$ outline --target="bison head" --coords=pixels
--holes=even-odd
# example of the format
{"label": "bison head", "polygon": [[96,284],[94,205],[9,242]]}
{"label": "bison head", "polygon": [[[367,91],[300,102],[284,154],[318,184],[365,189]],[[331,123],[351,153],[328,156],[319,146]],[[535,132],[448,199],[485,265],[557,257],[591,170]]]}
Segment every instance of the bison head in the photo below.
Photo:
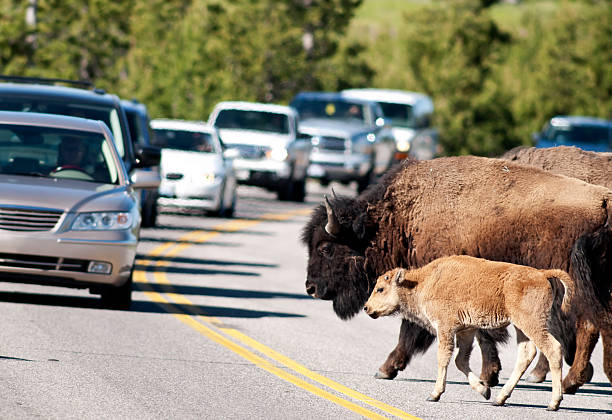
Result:
{"label": "bison head", "polygon": [[307,269],[306,291],[311,296],[325,300],[332,300],[335,313],[342,319],[349,319],[360,311],[370,292],[371,283],[365,267],[365,250],[368,244],[366,221],[366,206],[354,199],[334,196],[331,203],[326,196],[325,202],[315,209],[302,234],[302,241],[308,248],[309,257]]}

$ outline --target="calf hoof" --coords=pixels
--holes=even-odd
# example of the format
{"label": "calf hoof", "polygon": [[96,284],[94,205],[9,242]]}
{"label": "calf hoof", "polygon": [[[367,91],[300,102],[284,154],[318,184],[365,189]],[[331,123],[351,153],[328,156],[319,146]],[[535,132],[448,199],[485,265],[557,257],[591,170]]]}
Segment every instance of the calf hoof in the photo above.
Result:
{"label": "calf hoof", "polygon": [[546,411],[557,411],[559,407],[560,403],[555,403],[557,404],[551,403],[546,409]]}
{"label": "calf hoof", "polygon": [[495,401],[491,404],[494,406],[504,406],[505,402],[506,401]]}
{"label": "calf hoof", "polygon": [[375,372],[377,373],[373,376],[377,379],[383,379],[390,380],[394,379],[397,375],[397,372],[389,373],[391,374],[380,371]]}
{"label": "calf hoof", "polygon": [[431,395],[427,397],[426,401],[431,402],[438,402],[440,398],[440,396],[438,396],[436,397]]}

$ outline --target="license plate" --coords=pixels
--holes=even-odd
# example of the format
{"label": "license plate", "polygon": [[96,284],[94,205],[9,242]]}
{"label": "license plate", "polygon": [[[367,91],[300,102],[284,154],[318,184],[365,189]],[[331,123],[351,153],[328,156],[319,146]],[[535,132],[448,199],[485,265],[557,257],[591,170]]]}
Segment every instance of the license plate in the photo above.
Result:
{"label": "license plate", "polygon": [[325,174],[323,167],[317,164],[312,164],[308,167],[307,171],[308,175],[312,177],[323,177]]}
{"label": "license plate", "polygon": [[248,170],[237,170],[236,172],[235,170],[235,175],[238,180],[248,180],[250,175],[250,174]]}

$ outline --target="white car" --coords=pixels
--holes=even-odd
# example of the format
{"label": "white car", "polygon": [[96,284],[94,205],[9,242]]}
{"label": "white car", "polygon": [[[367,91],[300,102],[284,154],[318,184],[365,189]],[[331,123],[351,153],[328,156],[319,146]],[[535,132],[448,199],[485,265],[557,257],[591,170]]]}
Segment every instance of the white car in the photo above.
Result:
{"label": "white car", "polygon": [[237,185],[231,157],[224,156],[224,152],[216,130],[203,122],[166,119],[153,119],[150,124],[154,134],[153,144],[162,148],[160,165],[161,179],[157,203],[161,207],[169,207],[199,209],[223,217],[233,217],[237,200]]}

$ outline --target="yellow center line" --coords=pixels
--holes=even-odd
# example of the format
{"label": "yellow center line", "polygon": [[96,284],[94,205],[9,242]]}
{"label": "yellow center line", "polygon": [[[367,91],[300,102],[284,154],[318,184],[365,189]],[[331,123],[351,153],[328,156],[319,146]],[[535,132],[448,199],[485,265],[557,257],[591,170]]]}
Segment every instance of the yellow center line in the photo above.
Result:
{"label": "yellow center line", "polygon": [[[167,261],[160,260],[155,262],[156,266],[163,269],[153,271],[153,277],[157,283],[169,286],[168,291],[164,293],[171,301],[166,300],[162,295],[152,290],[143,290],[146,296],[154,302],[173,306],[172,303],[183,305],[180,309],[180,314],[172,314],[187,325],[253,363],[257,366],[289,382],[314,394],[325,398],[368,418],[386,418],[380,415],[332,394],[309,383],[279,368],[203,324],[216,325],[219,330],[241,343],[298,373],[312,380],[343,394],[400,418],[409,419],[419,419],[410,414],[353,390],[313,371],[244,334],[234,329],[224,327],[221,321],[213,317],[195,313],[184,308],[194,307],[194,303],[182,295],[173,292],[163,267],[170,265]],[[263,220],[287,220],[296,215],[309,214],[304,209],[283,214],[264,215],[258,220],[244,220],[238,219],[215,227],[213,232],[193,231],[181,237],[174,243],[166,243],[157,247],[147,255],[152,258],[160,256],[173,257],[192,245],[189,241],[199,243],[203,243],[224,232],[230,232],[245,229],[259,223]],[[148,283],[145,273],[140,270],[134,274],[138,282]],[[144,260],[143,265],[150,266],[152,261]]]}

